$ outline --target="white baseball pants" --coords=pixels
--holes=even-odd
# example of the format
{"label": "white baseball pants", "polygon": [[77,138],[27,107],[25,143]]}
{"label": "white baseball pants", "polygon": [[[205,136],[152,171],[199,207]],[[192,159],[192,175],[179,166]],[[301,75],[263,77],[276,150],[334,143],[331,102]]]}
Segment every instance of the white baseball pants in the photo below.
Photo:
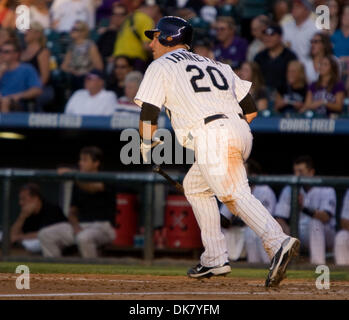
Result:
{"label": "white baseball pants", "polygon": [[40,241],[44,257],[61,257],[63,248],[75,244],[76,243],[83,258],[97,258],[97,247],[111,242],[115,239],[115,232],[110,223],[108,222],[92,222],[80,223],[80,227],[84,229],[75,236],[71,224],[66,222],[61,222],[41,229],[38,234]]}
{"label": "white baseball pants", "polygon": [[252,146],[252,136],[249,126],[246,121],[239,118],[237,114],[231,114],[228,119],[218,119],[205,125],[203,121],[195,128],[191,132],[196,160],[184,179],[183,185],[186,196],[191,205],[201,231],[202,240],[205,250],[201,257],[201,264],[208,267],[224,264],[228,259],[226,243],[220,225],[220,217],[215,195],[227,206],[230,211],[241,218],[262,240],[263,245],[270,258],[274,256],[283,242],[288,236],[284,234],[280,226],[263,205],[251,193],[244,164],[250,153]]}
{"label": "white baseball pants", "polygon": [[312,218],[307,224],[300,224],[299,229],[299,235],[301,242],[305,247],[309,249],[310,259],[310,263],[316,265],[321,265],[326,263],[326,250],[332,250],[334,242],[335,232],[334,228],[329,224],[323,224],[320,220]]}
{"label": "white baseball pants", "polygon": [[340,230],[337,234],[335,238],[334,252],[335,258],[335,263],[338,265],[349,265],[349,231],[347,230]]}

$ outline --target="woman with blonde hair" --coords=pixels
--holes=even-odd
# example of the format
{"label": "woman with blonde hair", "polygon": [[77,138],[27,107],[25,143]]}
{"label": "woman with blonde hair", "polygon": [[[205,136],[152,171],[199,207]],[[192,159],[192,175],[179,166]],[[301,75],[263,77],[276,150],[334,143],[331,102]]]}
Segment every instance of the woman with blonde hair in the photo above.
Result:
{"label": "woman with blonde hair", "polygon": [[281,87],[277,89],[274,106],[275,110],[282,113],[297,113],[303,108],[306,95],[307,91],[307,87],[305,71],[304,67],[302,63],[296,60],[289,62],[286,77],[287,83],[286,87]]}
{"label": "woman with blonde hair", "polygon": [[241,67],[239,74],[242,80],[246,80],[252,82],[252,86],[250,92],[256,103],[258,111],[264,110],[268,108],[268,103],[266,87],[265,89],[264,84],[264,80],[260,70],[259,65],[255,62],[244,62]]}
{"label": "woman with blonde hair", "polygon": [[44,29],[40,23],[34,21],[31,23],[30,28],[25,33],[24,37],[25,47],[21,54],[21,61],[31,64],[36,70],[39,74],[43,89],[43,94],[39,97],[37,102],[39,110],[45,109],[46,106],[53,100],[54,96],[54,92],[53,88],[50,84],[50,60],[51,54],[49,50],[46,46],[46,38],[44,34]]}
{"label": "woman with blonde hair", "polygon": [[103,61],[95,43],[89,39],[89,27],[84,21],[76,21],[70,33],[72,42],[64,58],[61,69],[71,77],[71,88],[73,92],[84,87],[84,76],[90,71],[94,69],[103,71]]}

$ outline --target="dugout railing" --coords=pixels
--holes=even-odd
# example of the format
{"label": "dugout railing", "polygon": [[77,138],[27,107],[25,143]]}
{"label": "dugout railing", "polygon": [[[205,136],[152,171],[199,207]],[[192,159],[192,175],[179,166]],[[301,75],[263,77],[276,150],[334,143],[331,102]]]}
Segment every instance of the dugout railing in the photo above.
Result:
{"label": "dugout railing", "polygon": [[[137,173],[125,172],[121,173],[107,172],[93,174],[76,172],[71,172],[59,174],[54,170],[7,169],[0,169],[0,181],[3,193],[1,206],[3,235],[2,240],[2,251],[1,260],[7,260],[10,256],[11,245],[10,242],[10,201],[11,190],[13,183],[19,181],[63,181],[96,181],[113,183],[118,184],[139,184],[139,189],[142,194],[140,206],[144,215],[144,229],[145,227],[144,240],[143,257],[146,262],[151,263],[154,257],[153,230],[153,226],[155,204],[154,197],[155,193],[154,189],[157,184],[168,183],[165,179],[157,174],[151,172],[147,173]],[[304,177],[299,177],[288,175],[261,175],[248,177],[251,183],[260,185],[265,184],[272,186],[282,186],[289,185],[292,191],[291,200],[291,215],[290,222],[291,234],[298,237],[298,221],[299,217],[298,200],[299,190],[302,185],[319,186],[332,186],[336,188],[344,188],[349,187],[349,177],[332,177],[328,176]],[[184,175],[176,174],[178,175],[169,174],[173,179],[180,182],[183,180]],[[337,212],[340,205],[337,201]]]}

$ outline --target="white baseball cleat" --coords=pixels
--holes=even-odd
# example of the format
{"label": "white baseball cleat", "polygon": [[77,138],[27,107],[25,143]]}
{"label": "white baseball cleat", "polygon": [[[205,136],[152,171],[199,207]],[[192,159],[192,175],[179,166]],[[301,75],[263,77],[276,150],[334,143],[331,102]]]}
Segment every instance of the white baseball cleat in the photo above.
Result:
{"label": "white baseball cleat", "polygon": [[283,242],[280,248],[271,261],[271,265],[270,270],[265,283],[265,287],[275,287],[279,285],[279,284],[285,277],[286,270],[289,263],[293,257],[298,255],[299,252],[300,242],[297,238],[289,237]]}

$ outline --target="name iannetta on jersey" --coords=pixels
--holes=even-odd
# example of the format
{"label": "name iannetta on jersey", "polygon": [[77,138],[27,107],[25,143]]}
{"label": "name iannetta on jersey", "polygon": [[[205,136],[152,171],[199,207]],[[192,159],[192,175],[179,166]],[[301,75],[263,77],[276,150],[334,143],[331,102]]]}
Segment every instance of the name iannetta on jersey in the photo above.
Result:
{"label": "name iannetta on jersey", "polygon": [[185,52],[177,51],[179,52],[168,54],[174,58],[174,59],[171,58],[167,56],[166,59],[167,59],[175,63],[185,60],[188,60],[198,62],[211,62],[217,65],[221,65],[221,63],[213,60],[206,57],[191,53],[186,51]]}

